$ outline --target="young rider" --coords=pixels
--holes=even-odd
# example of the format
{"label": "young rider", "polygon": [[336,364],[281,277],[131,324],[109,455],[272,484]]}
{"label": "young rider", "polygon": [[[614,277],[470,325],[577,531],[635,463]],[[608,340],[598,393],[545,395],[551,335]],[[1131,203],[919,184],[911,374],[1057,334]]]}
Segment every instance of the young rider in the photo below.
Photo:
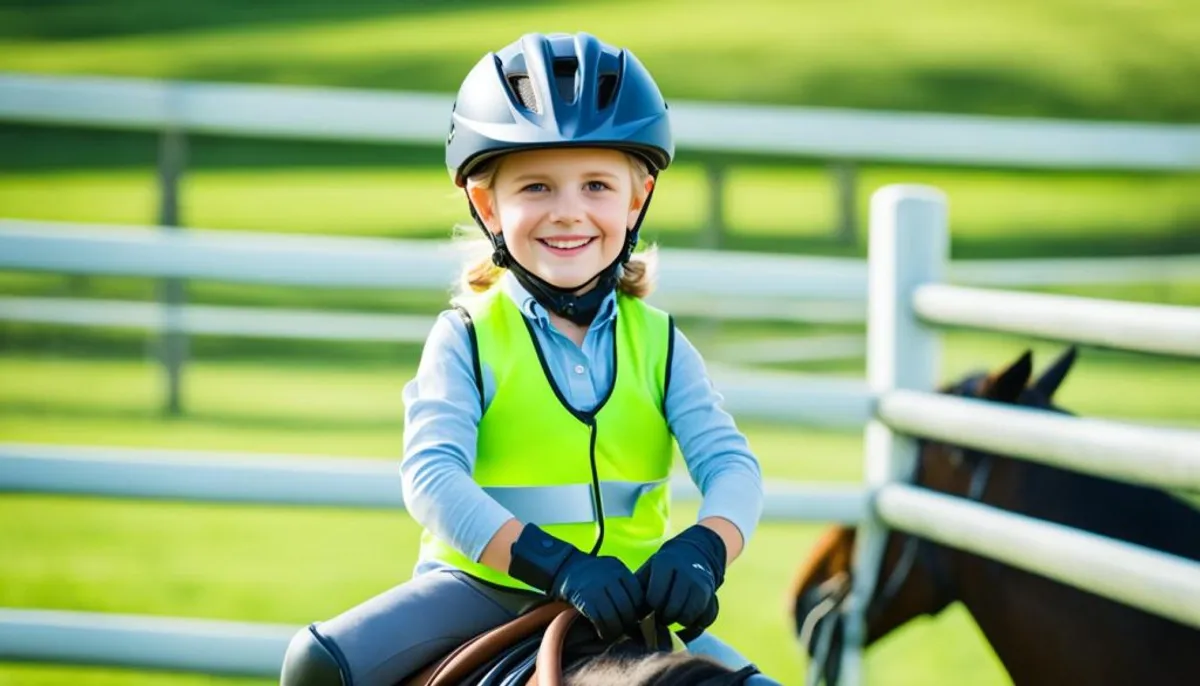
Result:
{"label": "young rider", "polygon": [[[490,245],[490,255],[464,272],[464,294],[434,323],[415,378],[406,387],[405,453],[401,468],[405,505],[424,531],[414,578],[334,618],[301,630],[288,648],[282,684],[393,684],[471,637],[511,619],[548,597],[569,601],[608,639],[637,631],[638,621],[652,610],[659,621],[702,631],[718,616],[717,592],[729,563],[739,555],[761,515],[762,489],[758,463],[711,385],[698,352],[665,314],[640,300],[653,287],[650,261],[633,251],[659,172],[670,164],[674,151],[666,104],[652,77],[632,54],[585,34],[530,35],[482,59],[464,80],[455,103],[446,149],[447,165]],[[668,493],[674,439],[703,498],[696,524],[671,536]],[[706,632],[688,644],[739,669],[746,660]]]}

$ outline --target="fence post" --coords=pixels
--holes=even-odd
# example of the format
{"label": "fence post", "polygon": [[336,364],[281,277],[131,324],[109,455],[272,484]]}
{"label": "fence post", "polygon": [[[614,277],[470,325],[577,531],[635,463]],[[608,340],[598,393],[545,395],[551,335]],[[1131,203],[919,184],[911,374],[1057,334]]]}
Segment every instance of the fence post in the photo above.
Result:
{"label": "fence post", "polygon": [[837,212],[837,224],[835,237],[841,244],[854,245],[857,241],[858,214],[857,209],[857,187],[858,173],[857,166],[854,162],[847,160],[839,160],[832,163],[830,168],[834,178]]}
{"label": "fence post", "polygon": [[726,174],[726,168],[723,162],[711,162],[705,165],[705,169],[708,194],[708,211],[700,242],[702,248],[712,250],[720,249],[723,242],[723,235],[725,228],[725,211],[724,198]]}
{"label": "fence post", "polygon": [[[936,332],[917,321],[912,305],[912,296],[918,285],[941,279],[947,262],[949,244],[945,195],[933,188],[913,185],[894,185],[881,188],[871,198],[868,267],[868,385],[875,398],[896,388],[930,390],[936,385],[939,371],[939,341]],[[865,614],[874,591],[888,532],[874,510],[874,496],[885,482],[910,479],[916,454],[914,439],[896,434],[876,418],[869,421],[865,431],[865,485],[871,505],[857,532],[853,576],[853,589],[844,606],[845,626],[841,672],[845,684],[863,684],[862,648],[866,635]]]}
{"label": "fence post", "polygon": [[[163,315],[160,331],[159,354],[163,367],[165,386],[165,413],[174,417],[182,414],[181,386],[184,367],[188,354],[188,340],[181,326],[182,308],[186,299],[185,281],[178,278],[164,278],[159,283],[158,293]],[[186,162],[187,142],[185,133],[170,123],[160,134],[158,157],[158,179],[160,194],[158,222],[164,232],[173,232],[180,230],[179,190],[180,182]]]}

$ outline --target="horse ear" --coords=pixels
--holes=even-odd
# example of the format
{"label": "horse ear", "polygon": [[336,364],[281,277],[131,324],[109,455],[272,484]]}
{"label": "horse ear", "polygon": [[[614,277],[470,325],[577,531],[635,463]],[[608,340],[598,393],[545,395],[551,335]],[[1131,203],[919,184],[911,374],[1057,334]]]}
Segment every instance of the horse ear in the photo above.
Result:
{"label": "horse ear", "polygon": [[1076,359],[1078,350],[1077,346],[1072,345],[1058,357],[1052,365],[1044,371],[1034,384],[1034,388],[1046,401],[1050,401],[1074,363]]}
{"label": "horse ear", "polygon": [[1031,350],[1027,350],[1014,363],[1004,370],[990,377],[982,393],[982,397],[999,402],[1010,403],[1016,403],[1021,393],[1026,387],[1032,372],[1032,354]]}

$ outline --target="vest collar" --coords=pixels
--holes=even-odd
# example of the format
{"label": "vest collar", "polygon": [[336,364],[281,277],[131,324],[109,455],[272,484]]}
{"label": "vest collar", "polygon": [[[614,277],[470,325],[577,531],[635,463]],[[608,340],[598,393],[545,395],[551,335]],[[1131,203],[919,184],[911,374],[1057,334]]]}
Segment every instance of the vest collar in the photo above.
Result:
{"label": "vest collar", "polygon": [[[511,272],[505,271],[499,282],[499,286],[504,293],[518,308],[524,316],[536,322],[544,329],[548,329],[552,327],[547,310],[540,304],[516,278]],[[603,300],[589,328],[605,324],[615,318],[617,309],[616,304],[617,293],[613,291]]]}

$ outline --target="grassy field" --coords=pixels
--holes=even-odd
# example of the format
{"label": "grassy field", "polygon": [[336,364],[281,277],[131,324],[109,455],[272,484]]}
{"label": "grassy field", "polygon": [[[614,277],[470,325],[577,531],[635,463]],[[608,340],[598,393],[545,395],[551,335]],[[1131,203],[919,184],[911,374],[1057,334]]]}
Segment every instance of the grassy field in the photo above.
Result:
{"label": "grassy field", "polygon": [[[631,47],[654,72],[668,98],[1002,115],[1200,123],[1200,4],[1183,0],[1131,3],[1114,0],[1014,0],[1003,5],[909,0],[901,13],[889,1],[607,2],[439,0],[249,3],[232,0],[118,0],[102,3],[9,0],[0,4],[0,71],[117,75],[449,92],[483,52],[530,30],[586,30]],[[0,494],[0,605],[302,623],[327,616],[403,580],[414,562],[416,526],[392,512],[221,506]],[[401,389],[416,364],[416,346],[195,339],[185,385],[186,417],[164,419],[153,341],[138,333],[0,324],[0,440],[398,459],[402,427]],[[449,183],[437,150],[396,146],[267,141],[191,136],[182,193],[182,217],[187,226],[327,234],[441,238],[466,217],[461,196]],[[867,164],[861,168],[858,203],[863,218],[871,191],[890,182],[932,183],[949,195],[955,258],[1200,253],[1200,174],[1137,174],[916,168]],[[155,135],[0,124],[0,217],[143,224],[156,222]],[[776,164],[736,158],[727,177],[725,247],[860,256],[865,248],[832,241],[837,206],[828,172],[813,159]],[[803,662],[787,624],[784,599],[789,579],[821,527],[767,523],[729,576],[718,632],[786,683],[799,683]],[[1200,425],[1200,368],[1136,355],[1087,350],[1059,396],[1078,413]],[[1003,684],[1005,677],[966,613],[956,606],[934,620],[916,622],[874,648],[868,658],[872,684]],[[861,477],[860,436],[751,424],[745,428],[769,478],[853,482]],[[441,294],[290,289],[189,282],[189,300],[201,303],[430,312],[440,308]],[[662,177],[645,238],[670,246],[697,244],[708,201],[702,160],[683,149],[678,164]],[[265,684],[271,681],[0,663],[0,686]],[[152,299],[155,285],[145,280],[0,273],[0,294]],[[1026,346],[1018,340],[950,332],[943,367],[946,377],[1010,361]],[[1200,305],[1200,284],[1071,289],[1084,295]],[[824,332],[823,326],[732,326],[687,328],[702,348],[739,338]],[[862,375],[861,360],[795,366],[797,370]],[[1044,365],[1060,346],[1035,344]]]}
{"label": "grassy field", "polygon": [[[0,572],[0,606],[56,608],[301,623],[329,615],[405,578],[413,561],[417,529],[408,519],[386,512],[152,503],[8,494],[0,499],[0,549],[7,551]],[[402,422],[399,389],[412,373],[411,363],[325,365],[199,360],[188,369],[185,418],[161,419],[157,366],[145,359],[85,359],[11,353],[0,356],[0,436],[2,440],[397,458]],[[784,599],[789,579],[821,528],[811,525],[767,524],[730,576],[719,631],[768,671],[797,684],[803,662],[789,636]],[[1192,391],[1200,381],[1200,369],[1167,360],[1089,350],[1062,390],[1061,402],[1082,414],[1159,419],[1196,425],[1200,401]],[[966,614],[958,607],[935,620],[918,622],[870,651],[875,684],[1004,683],[1002,672]],[[853,481],[861,476],[859,436],[753,424],[745,428],[769,478]],[[115,683],[173,686],[199,681],[174,675],[0,664],[0,684]],[[1024,347],[1012,339],[949,333],[944,366],[947,378],[989,362],[1008,361]],[[1035,345],[1039,361],[1046,365],[1059,346]],[[677,521],[684,524],[694,511],[684,508]]]}
{"label": "grassy field", "polygon": [[486,50],[504,45],[525,31],[586,31],[634,48],[670,97],[856,107],[1069,117],[1196,121],[1200,95],[1191,85],[1200,82],[1200,8],[1187,0],[1160,0],[1151,3],[1015,0],[1002,6],[957,3],[950,0],[911,0],[900,13],[888,0],[856,0],[834,4],[814,1],[756,0],[731,5],[727,2],[670,0],[649,4],[623,0],[594,4],[544,0],[438,2],[434,0],[260,3],[123,0],[103,4],[14,0],[0,7],[0,69],[451,91]]}

